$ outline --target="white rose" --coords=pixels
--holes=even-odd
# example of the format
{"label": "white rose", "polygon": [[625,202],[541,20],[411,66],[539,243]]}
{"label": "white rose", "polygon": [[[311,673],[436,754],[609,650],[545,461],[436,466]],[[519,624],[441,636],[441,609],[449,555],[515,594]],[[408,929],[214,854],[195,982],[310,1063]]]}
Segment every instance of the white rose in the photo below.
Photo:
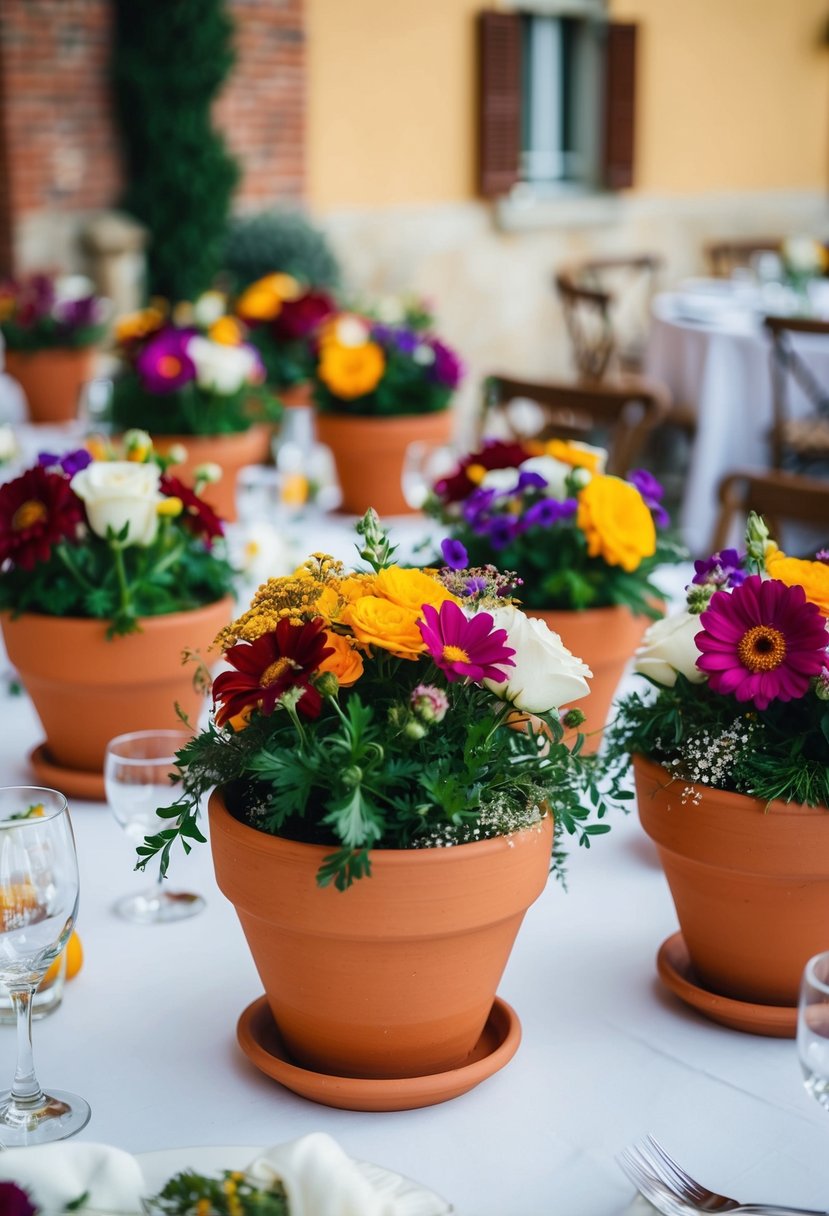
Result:
{"label": "white rose", "polygon": [[542,477],[547,482],[547,486],[543,493],[562,502],[566,496],[565,482],[567,477],[573,470],[570,466],[548,455],[542,455],[526,459],[520,466],[520,472],[534,473]]}
{"label": "white rose", "polygon": [[634,662],[634,670],[664,687],[674,687],[679,672],[693,683],[703,683],[706,677],[695,664],[700,654],[694,639],[702,629],[699,615],[683,610],[652,623],[645,633],[642,644],[636,651]]}
{"label": "white rose", "polygon": [[195,366],[197,383],[201,387],[225,396],[233,395],[252,379],[257,365],[256,356],[253,350],[245,345],[233,346],[217,343],[200,336],[195,336],[187,343],[187,353]]}
{"label": "white rose", "polygon": [[514,649],[514,667],[506,668],[507,682],[484,681],[485,685],[498,696],[512,702],[516,708],[531,713],[543,713],[584,697],[590,691],[586,677],[593,675],[587,665],[564,646],[559,636],[540,619],[530,618],[513,606],[489,610],[494,619],[494,627],[507,630],[507,645]]}
{"label": "white rose", "polygon": [[88,522],[93,532],[105,538],[109,528],[117,535],[127,524],[128,530],[124,545],[148,546],[155,538],[158,524],[157,505],[165,497],[159,492],[160,468],[154,463],[143,464],[126,461],[94,461],[71,479],[71,488],[84,501]]}
{"label": "white rose", "polygon": [[344,314],[337,317],[334,326],[334,336],[339,345],[346,347],[360,347],[370,340],[371,333],[369,325],[359,317],[352,314]]}
{"label": "white rose", "polygon": [[193,317],[196,324],[207,328],[226,314],[227,301],[224,293],[214,290],[208,290],[198,297],[193,306]]}

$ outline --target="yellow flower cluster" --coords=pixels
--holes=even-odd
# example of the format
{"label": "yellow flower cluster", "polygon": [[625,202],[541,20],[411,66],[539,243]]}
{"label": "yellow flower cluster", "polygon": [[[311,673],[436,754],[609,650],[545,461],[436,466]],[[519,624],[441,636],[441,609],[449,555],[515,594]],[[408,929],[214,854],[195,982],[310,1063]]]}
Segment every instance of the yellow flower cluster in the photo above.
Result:
{"label": "yellow flower cluster", "polygon": [[775,546],[766,553],[766,570],[772,578],[780,580],[788,586],[801,585],[804,589],[807,599],[817,605],[823,615],[829,617],[829,565],[822,562],[799,559],[787,556]]}
{"label": "yellow flower cluster", "polygon": [[653,555],[656,548],[656,530],[651,513],[635,486],[615,476],[594,475],[578,496],[577,524],[587,538],[588,552],[591,557],[600,557],[610,565],[619,566],[629,572],[635,571],[644,559]]}
{"label": "yellow flower cluster", "polygon": [[385,355],[381,347],[370,339],[368,328],[358,318],[338,317],[323,327],[320,336],[320,353],[317,373],[320,379],[334,395],[345,400],[353,400],[372,392],[379,384],[385,370]]}
{"label": "yellow flower cluster", "polygon": [[252,321],[266,321],[275,319],[281,313],[283,302],[299,299],[303,292],[303,288],[293,276],[281,273],[274,273],[263,277],[248,286],[241,294],[236,302],[236,312],[241,318]]}

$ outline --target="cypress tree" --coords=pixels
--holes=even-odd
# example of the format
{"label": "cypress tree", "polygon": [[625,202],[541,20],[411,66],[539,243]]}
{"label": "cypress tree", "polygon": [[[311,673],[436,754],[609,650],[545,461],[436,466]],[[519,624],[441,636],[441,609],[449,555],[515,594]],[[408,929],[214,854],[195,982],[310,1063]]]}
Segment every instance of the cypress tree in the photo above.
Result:
{"label": "cypress tree", "polygon": [[219,268],[232,193],[238,177],[238,167],[211,123],[212,103],[233,63],[232,25],[222,0],[114,0],[114,37],[112,68],[115,105],[128,183],[121,205],[149,228],[148,291],[175,300],[191,300],[209,287]]}

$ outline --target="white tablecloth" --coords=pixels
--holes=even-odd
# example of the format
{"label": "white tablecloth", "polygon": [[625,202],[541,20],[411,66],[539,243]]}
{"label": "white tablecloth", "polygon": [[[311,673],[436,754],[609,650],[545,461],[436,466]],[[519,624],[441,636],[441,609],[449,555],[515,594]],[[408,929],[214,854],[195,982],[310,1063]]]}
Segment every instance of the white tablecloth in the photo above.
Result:
{"label": "white tablecloth", "polygon": [[[828,1117],[803,1090],[793,1042],[745,1036],[705,1021],[660,988],[653,964],[658,945],[677,928],[674,911],[656,856],[633,815],[615,817],[610,835],[571,855],[568,893],[553,883],[530,909],[499,990],[521,1017],[524,1037],[517,1056],[505,1069],[459,1100],[417,1111],[383,1114],[341,1112],[304,1101],[257,1072],[235,1046],[235,1020],[262,989],[234,913],[215,885],[208,846],[174,860],[170,886],[203,892],[208,909],[193,920],[159,927],[133,927],[110,912],[115,898],[145,885],[148,878],[132,872],[132,848],[104,804],[71,805],[80,859],[82,892],[79,928],[86,954],[84,969],[67,988],[61,1010],[35,1025],[35,1058],[42,1083],[82,1093],[94,1112],[82,1136],[139,1152],[175,1146],[266,1145],[320,1129],[336,1137],[349,1153],[417,1179],[452,1200],[460,1216],[619,1216],[631,1201],[632,1189],[613,1161],[618,1150],[650,1130],[709,1184],[742,1197],[829,1208]],[[28,699],[0,692],[0,757],[5,785],[29,782],[26,754],[43,736]],[[10,1080],[14,1065],[14,1031],[0,1026],[0,1072]]]}
{"label": "white tablecloth", "polygon": [[[684,540],[696,557],[709,553],[717,514],[717,488],[724,475],[731,471],[769,468],[768,433],[772,423],[772,398],[769,356],[770,344],[761,331],[757,313],[735,307],[707,320],[692,320],[685,306],[689,298],[679,293],[665,293],[655,298],[646,359],[646,374],[666,384],[677,402],[695,409],[698,424],[685,483],[680,523]],[[810,336],[796,341],[819,381],[829,387],[829,340]],[[799,414],[810,408],[795,385],[791,398],[792,411]]]}

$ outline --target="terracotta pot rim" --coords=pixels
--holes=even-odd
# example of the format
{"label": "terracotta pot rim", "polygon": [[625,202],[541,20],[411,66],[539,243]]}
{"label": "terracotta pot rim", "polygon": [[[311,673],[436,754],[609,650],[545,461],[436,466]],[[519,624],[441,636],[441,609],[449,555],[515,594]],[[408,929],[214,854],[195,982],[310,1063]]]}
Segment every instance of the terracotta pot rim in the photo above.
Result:
{"label": "terracotta pot rim", "polygon": [[316,407],[318,421],[334,421],[345,425],[370,423],[393,424],[410,424],[413,419],[423,420],[421,419],[439,418],[451,411],[451,403],[442,409],[391,415],[363,414],[348,414],[335,411],[324,411]]}
{"label": "terracotta pot rim", "polygon": [[[462,853],[464,857],[485,856],[502,850],[506,842],[524,837],[531,833],[539,833],[544,830],[543,825],[554,816],[549,812],[535,824],[509,834],[450,846],[393,849],[387,848],[370,848],[371,859],[382,859],[383,866],[405,866],[415,857],[438,864],[451,864],[453,854],[456,859]],[[338,844],[320,845],[296,840],[262,831],[240,821],[227,808],[222,785],[218,786],[209,797],[215,811],[225,822],[226,830],[238,833],[246,837],[246,846],[253,847],[253,837],[259,838],[263,842],[260,851],[270,852],[275,848],[286,854],[294,852],[306,858],[316,856],[321,860],[338,848]]]}
{"label": "terracotta pot rim", "polygon": [[[31,612],[14,613],[13,609],[1,609],[0,614],[0,621],[14,625],[20,622],[36,621],[43,622],[58,622],[65,627],[80,631],[91,626],[107,627],[109,623],[109,618],[61,616],[54,614]],[[225,595],[194,608],[136,618],[143,632],[158,622],[164,622],[175,625],[196,615],[214,609],[218,604],[226,603],[231,606],[235,603],[233,595]]]}
{"label": "terracotta pot rim", "polygon": [[17,348],[9,345],[6,338],[5,354],[26,358],[53,353],[79,353],[88,351],[100,344],[100,340],[96,339],[87,343],[75,345],[67,345],[63,344],[40,347],[35,349]]}
{"label": "terracotta pot rim", "polygon": [[[723,789],[719,786],[700,785],[694,786],[702,791],[736,800],[741,807],[748,810],[753,808],[765,816],[784,814],[789,817],[800,815],[812,818],[817,816],[829,814],[829,807],[815,806],[780,800],[773,800],[767,803],[757,797]],[[634,770],[639,769],[646,778],[660,782],[660,790],[683,780],[678,777],[672,777],[663,766],[640,753],[633,753],[631,758]],[[687,786],[695,783],[686,781]]]}

